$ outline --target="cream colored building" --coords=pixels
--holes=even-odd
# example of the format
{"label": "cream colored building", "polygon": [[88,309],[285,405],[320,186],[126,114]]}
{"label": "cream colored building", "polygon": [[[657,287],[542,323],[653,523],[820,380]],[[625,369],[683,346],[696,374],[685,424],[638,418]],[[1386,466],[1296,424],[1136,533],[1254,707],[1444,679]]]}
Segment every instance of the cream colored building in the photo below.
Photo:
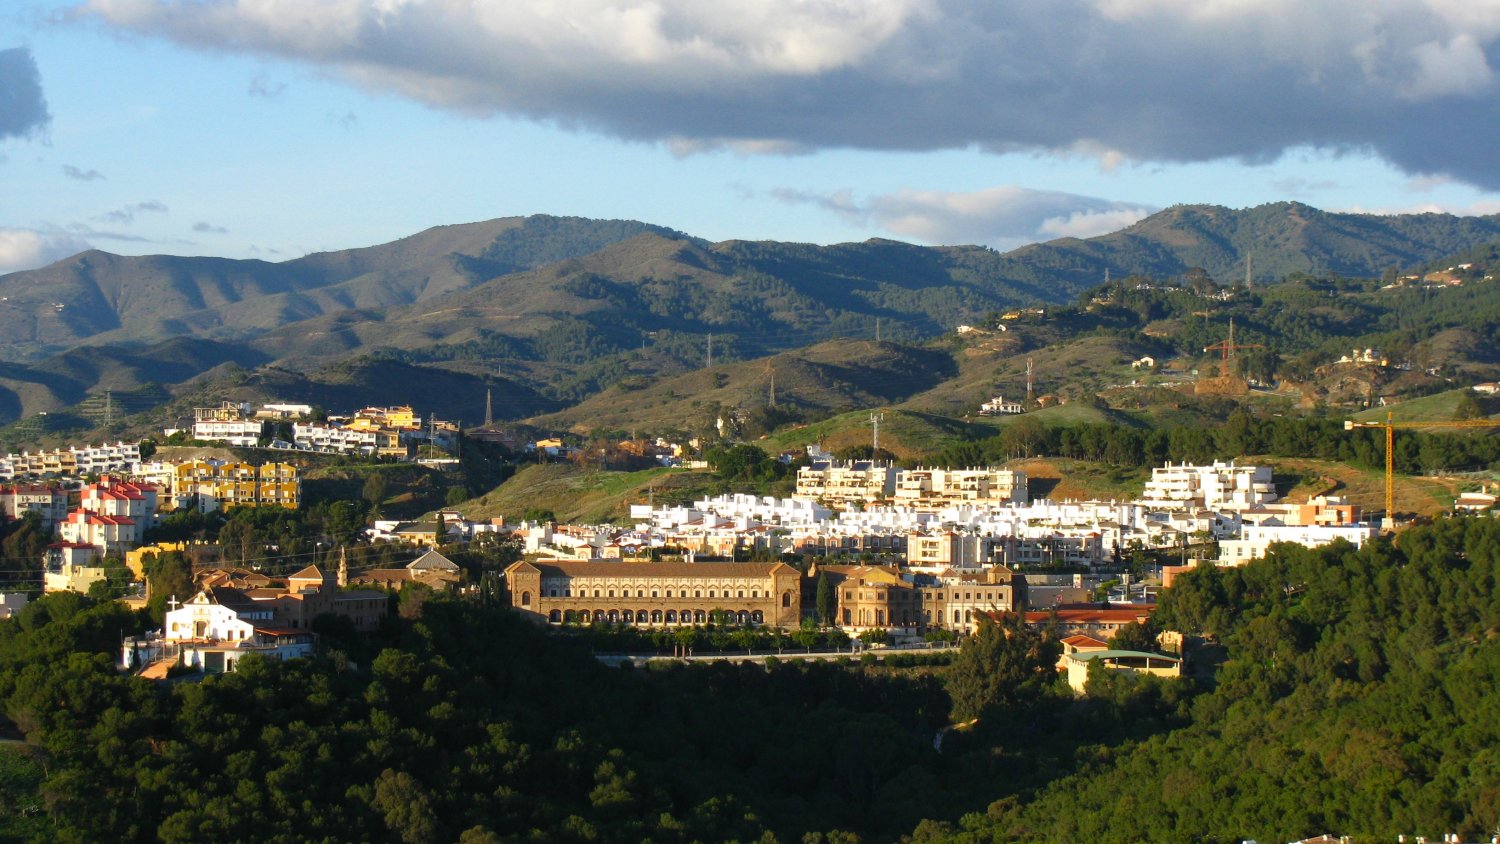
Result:
{"label": "cream colored building", "polygon": [[551,623],[615,623],[642,626],[671,626],[705,624],[721,612],[737,623],[796,628],[801,622],[801,574],[794,568],[783,563],[609,562],[576,560],[522,561],[505,569],[511,607]]}
{"label": "cream colored building", "polygon": [[804,467],[799,470],[794,498],[820,501],[833,508],[889,500],[894,493],[897,471],[893,466],[870,461],[855,461],[847,464],[833,463],[823,465]]}
{"label": "cream colored building", "polygon": [[1106,650],[1080,650],[1064,655],[1061,660],[1065,665],[1069,684],[1076,693],[1083,693],[1087,682],[1090,662],[1097,662],[1107,670],[1147,674],[1168,678],[1182,677],[1182,660],[1172,656],[1134,651],[1104,649]]}
{"label": "cream colored building", "polygon": [[965,505],[978,506],[1029,502],[1027,475],[1023,472],[992,468],[946,469],[938,468],[920,468],[900,471],[896,479],[893,497],[893,504],[924,512],[935,512],[948,507]]}

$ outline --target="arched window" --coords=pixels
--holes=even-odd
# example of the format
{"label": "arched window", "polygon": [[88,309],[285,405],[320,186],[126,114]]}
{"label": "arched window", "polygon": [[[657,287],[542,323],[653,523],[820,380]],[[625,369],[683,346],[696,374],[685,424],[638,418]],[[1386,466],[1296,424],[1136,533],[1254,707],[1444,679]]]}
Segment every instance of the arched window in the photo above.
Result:
{"label": "arched window", "polygon": [[661,610],[653,610],[651,613],[651,623],[658,624],[663,621],[663,614]]}
{"label": "arched window", "polygon": [[697,623],[704,623],[706,619],[706,614],[704,610],[694,610],[694,621]]}
{"label": "arched window", "polygon": [[530,606],[532,602],[531,599],[531,595],[529,591],[523,591],[521,598],[521,606]]}
{"label": "arched window", "polygon": [[561,611],[553,609],[549,614],[549,622],[554,623],[560,623],[562,620],[562,615]]}
{"label": "arched window", "polygon": [[789,591],[785,591],[782,596],[781,604],[783,608],[790,608],[791,604],[791,595]]}
{"label": "arched window", "polygon": [[953,613],[953,621],[956,625],[961,622],[961,613],[959,610],[955,609]]}
{"label": "arched window", "polygon": [[669,624],[676,623],[677,619],[677,614],[675,610],[667,610],[665,614],[665,622]]}

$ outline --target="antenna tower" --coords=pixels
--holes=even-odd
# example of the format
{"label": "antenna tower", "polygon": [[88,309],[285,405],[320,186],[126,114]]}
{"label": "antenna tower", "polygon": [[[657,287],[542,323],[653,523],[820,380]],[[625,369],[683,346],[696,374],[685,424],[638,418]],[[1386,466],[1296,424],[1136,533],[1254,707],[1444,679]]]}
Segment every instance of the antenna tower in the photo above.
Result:
{"label": "antenna tower", "polygon": [[1028,356],[1026,364],[1026,401],[1029,406],[1034,401],[1034,360]]}
{"label": "antenna tower", "polygon": [[769,385],[768,406],[773,409],[777,407],[776,398],[775,373],[773,364],[768,359],[767,368],[769,375]]}
{"label": "antenna tower", "polygon": [[712,369],[712,333],[710,332],[707,337],[707,342],[706,369]]}
{"label": "antenna tower", "polygon": [[106,391],[106,400],[104,422],[106,428],[112,424],[112,390],[108,389]]}
{"label": "antenna tower", "polygon": [[487,387],[486,394],[486,401],[484,423],[485,428],[491,426],[493,421],[492,412],[492,388]]}
{"label": "antenna tower", "polygon": [[879,425],[884,415],[884,411],[875,411],[870,414],[870,419],[872,423],[872,451],[879,451]]}

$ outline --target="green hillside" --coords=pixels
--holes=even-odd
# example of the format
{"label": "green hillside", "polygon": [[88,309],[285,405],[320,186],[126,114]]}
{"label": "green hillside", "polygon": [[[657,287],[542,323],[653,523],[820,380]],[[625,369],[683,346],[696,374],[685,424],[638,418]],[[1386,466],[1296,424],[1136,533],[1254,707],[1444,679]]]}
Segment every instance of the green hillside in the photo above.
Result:
{"label": "green hillside", "polygon": [[656,504],[687,503],[699,496],[720,491],[718,482],[712,474],[672,469],[655,469],[633,472],[620,472],[586,469],[567,463],[527,465],[499,487],[462,505],[467,518],[503,517],[512,522],[518,521],[529,512],[551,511],[562,522],[608,522],[628,524],[629,506],[655,500]]}
{"label": "green hillside", "polygon": [[[534,424],[586,432],[597,429],[628,429],[634,426],[704,433],[715,430],[721,417],[732,428],[755,436],[781,421],[813,415],[817,417],[852,408],[881,406],[903,399],[956,372],[952,358],[943,351],[884,342],[837,340],[755,361],[720,365],[654,381],[645,376],[621,378],[614,386],[567,410],[533,419]],[[771,407],[774,378],[775,408]]]}

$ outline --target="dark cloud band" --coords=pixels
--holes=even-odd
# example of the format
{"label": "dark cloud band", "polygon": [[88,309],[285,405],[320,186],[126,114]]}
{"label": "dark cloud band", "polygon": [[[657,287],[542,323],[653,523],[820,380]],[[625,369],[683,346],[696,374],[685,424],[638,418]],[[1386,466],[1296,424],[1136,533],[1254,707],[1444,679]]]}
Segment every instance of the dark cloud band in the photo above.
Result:
{"label": "dark cloud band", "polygon": [[1500,161],[1487,140],[1500,126],[1492,57],[1500,57],[1500,12],[1466,0],[1327,0],[1318,3],[1248,0],[1187,4],[1166,0],[1058,0],[1046,3],[973,3],[968,0],[868,0],[858,3],[807,3],[788,0],[656,0],[650,4],[579,0],[549,4],[476,4],[463,0],[398,3],[369,0],[310,5],[298,0],[91,0],[93,14],[117,26],[199,47],[279,55],[334,69],[355,84],[468,113],[509,114],[626,138],[670,142],[676,150],[728,148],[775,151],[843,147],[916,151],[977,145],[995,151],[1091,152],[1145,161],[1270,160],[1292,147],[1371,151],[1411,173],[1449,174],[1486,187],[1500,187]]}

